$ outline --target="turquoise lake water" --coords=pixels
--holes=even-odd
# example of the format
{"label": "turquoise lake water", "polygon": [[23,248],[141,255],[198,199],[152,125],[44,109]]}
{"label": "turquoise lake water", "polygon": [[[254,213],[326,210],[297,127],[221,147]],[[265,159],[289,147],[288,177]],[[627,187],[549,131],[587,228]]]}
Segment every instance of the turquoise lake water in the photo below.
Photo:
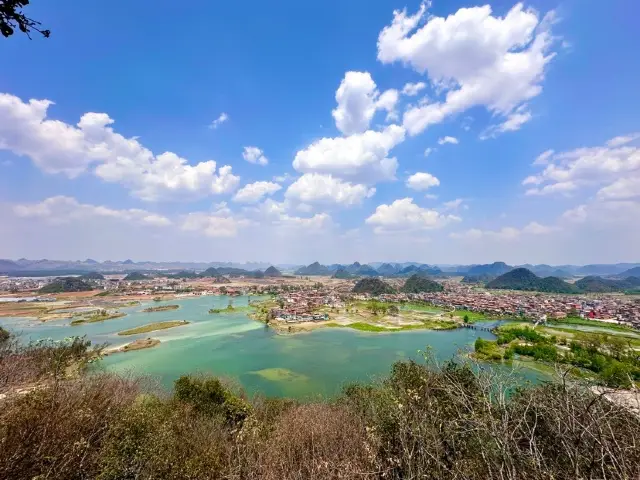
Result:
{"label": "turquoise lake water", "polygon": [[[162,343],[154,348],[110,355],[101,361],[99,367],[108,371],[132,373],[150,376],[168,389],[180,375],[199,372],[229,377],[239,382],[249,394],[260,392],[272,396],[287,396],[300,398],[317,395],[335,395],[347,382],[366,381],[385,376],[393,362],[403,359],[422,359],[420,352],[430,346],[439,360],[447,360],[463,349],[472,349],[476,338],[495,338],[490,332],[465,329],[443,331],[421,330],[387,333],[368,333],[345,328],[328,328],[292,335],[278,335],[263,324],[248,318],[245,313],[208,314],[209,308],[226,308],[230,298],[222,296],[204,296],[163,302],[149,302],[138,306],[120,309],[127,317],[71,327],[68,320],[45,322],[16,318],[0,318],[0,325],[9,328],[27,340],[50,338],[56,340],[75,335],[85,335],[94,342],[118,346],[139,338],[158,338]],[[191,324],[162,331],[123,337],[116,332],[150,323],[168,320],[189,320]],[[179,310],[145,313],[141,309],[165,304],[179,304]],[[233,297],[234,306],[246,306],[249,297]],[[522,371],[523,378],[534,380],[539,377],[535,372]]]}

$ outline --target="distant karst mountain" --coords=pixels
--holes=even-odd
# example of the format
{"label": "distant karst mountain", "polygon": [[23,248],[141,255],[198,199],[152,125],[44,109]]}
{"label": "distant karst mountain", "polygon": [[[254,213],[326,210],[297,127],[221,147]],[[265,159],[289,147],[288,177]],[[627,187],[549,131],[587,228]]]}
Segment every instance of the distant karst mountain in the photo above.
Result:
{"label": "distant karst mountain", "polygon": [[382,280],[375,278],[363,278],[356,283],[352,291],[355,293],[367,293],[375,296],[383,294],[388,294],[395,293],[395,289],[390,285]]}
{"label": "distant karst mountain", "polygon": [[405,293],[414,293],[435,292],[439,292],[444,290],[444,288],[441,284],[423,276],[416,274],[408,278],[401,290]]}
{"label": "distant karst mountain", "polygon": [[331,272],[329,270],[326,266],[322,265],[318,262],[315,262],[305,267],[302,267],[295,271],[295,275],[308,275],[306,276],[330,275]]}
{"label": "distant karst mountain", "polygon": [[369,265],[362,265],[353,273],[358,276],[378,276],[379,272]]}
{"label": "distant karst mountain", "polygon": [[218,270],[216,268],[212,267],[208,268],[202,272],[200,274],[201,277],[217,277],[219,274]]}
{"label": "distant karst mountain", "polygon": [[512,267],[503,262],[495,262],[491,264],[475,265],[468,269],[469,270],[465,273],[470,276],[489,275],[498,276],[502,275],[514,269]]}
{"label": "distant karst mountain", "polygon": [[529,270],[525,268],[516,268],[502,275],[487,283],[486,288],[493,289],[500,289],[534,291],[553,293],[579,293],[579,288],[556,277],[547,277],[543,278],[539,277]]}
{"label": "distant karst mountain", "polygon": [[640,277],[631,276],[624,279],[607,279],[597,276],[587,276],[577,281],[575,284],[583,293],[605,293],[622,292],[640,287]]}
{"label": "distant karst mountain", "polygon": [[334,273],[333,278],[340,279],[349,279],[353,277],[353,275],[348,272],[344,268],[340,268]]}
{"label": "distant karst mountain", "polygon": [[264,272],[264,276],[267,277],[281,277],[282,273],[275,267],[273,266],[269,266]]}
{"label": "distant karst mountain", "polygon": [[395,266],[389,263],[384,263],[378,267],[377,270],[380,275],[385,276],[391,276],[398,272],[398,268]]}
{"label": "distant karst mountain", "polygon": [[619,276],[623,278],[632,277],[640,277],[640,265],[639,267],[635,267],[627,270],[619,274]]}

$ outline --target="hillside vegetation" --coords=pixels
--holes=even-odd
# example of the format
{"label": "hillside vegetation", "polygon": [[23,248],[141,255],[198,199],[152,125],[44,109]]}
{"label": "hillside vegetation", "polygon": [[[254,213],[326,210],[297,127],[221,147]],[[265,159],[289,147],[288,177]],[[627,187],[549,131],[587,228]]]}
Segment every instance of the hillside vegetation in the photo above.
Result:
{"label": "hillside vegetation", "polygon": [[415,274],[408,278],[401,290],[406,293],[440,292],[444,290],[444,287],[439,283],[429,279],[423,276]]}
{"label": "hillside vegetation", "polygon": [[586,293],[605,293],[620,292],[640,287],[640,278],[631,276],[621,280],[607,279],[597,276],[587,276],[577,281],[575,284],[580,290]]}
{"label": "hillside vegetation", "polygon": [[39,293],[55,293],[74,292],[89,291],[93,290],[93,286],[90,284],[77,277],[63,277],[55,280],[39,289]]}
{"label": "hillside vegetation", "polygon": [[[241,390],[213,377],[184,375],[177,380],[170,395],[157,395],[138,379],[101,374],[69,376],[69,366],[86,363],[95,354],[84,341],[34,346],[0,348],[0,393],[7,396],[0,400],[0,478],[20,480],[42,478],[57,480],[176,479],[323,480],[344,479],[393,480],[422,478],[451,480],[522,479],[530,480],[603,478],[631,479],[640,477],[640,419],[579,384],[548,383],[520,388],[488,369],[478,370],[468,363],[448,362],[441,366],[404,361],[393,364],[389,377],[376,383],[348,385],[337,398],[311,402],[259,396],[249,400]],[[26,394],[15,394],[15,388],[27,383],[40,385]]]}
{"label": "hillside vegetation", "polygon": [[486,284],[486,288],[493,289],[500,289],[534,291],[553,293],[579,293],[580,291],[577,287],[566,282],[556,277],[547,277],[543,278],[539,277],[526,268],[516,268],[498,277]]}
{"label": "hillside vegetation", "polygon": [[383,294],[388,294],[395,293],[395,289],[390,285],[382,280],[375,278],[363,278],[356,283],[352,291],[355,293],[367,293],[371,295],[375,296]]}

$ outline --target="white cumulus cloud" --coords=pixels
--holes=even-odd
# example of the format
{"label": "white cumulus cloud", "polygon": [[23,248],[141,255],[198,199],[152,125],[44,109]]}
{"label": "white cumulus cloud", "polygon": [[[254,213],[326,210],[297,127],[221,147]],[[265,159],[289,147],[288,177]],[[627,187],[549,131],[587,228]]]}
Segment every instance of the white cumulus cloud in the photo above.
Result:
{"label": "white cumulus cloud", "polygon": [[409,83],[405,84],[402,90],[402,94],[408,96],[415,96],[426,87],[426,83],[422,82],[418,82],[414,83]]}
{"label": "white cumulus cloud", "polygon": [[210,129],[217,129],[219,126],[228,121],[229,117],[227,113],[223,112],[210,124]]}
{"label": "white cumulus cloud", "polygon": [[348,71],[345,75],[335,94],[337,106],[332,112],[337,127],[345,136],[364,132],[368,129],[377,110],[387,110],[387,121],[397,119],[395,108],[399,95],[398,90],[390,89],[380,94],[374,81],[369,72]]}
{"label": "white cumulus cloud", "polygon": [[545,151],[533,162],[533,166],[544,167],[540,173],[528,177],[523,180],[523,185],[538,185],[534,188],[528,188],[526,195],[544,195],[573,192],[578,190],[599,189],[596,196],[601,200],[613,199],[618,200],[638,197],[636,186],[640,185],[640,148],[633,143],[639,136],[632,134],[616,137],[608,141],[602,146],[578,148],[564,152]]}
{"label": "white cumulus cloud", "polygon": [[130,189],[134,195],[144,200],[152,201],[227,193],[233,190],[239,182],[239,177],[233,175],[231,166],[224,166],[217,170],[216,161],[211,160],[192,165],[186,160],[171,152],[155,155],[135,138],[127,138],[115,132],[111,126],[114,122],[106,113],[85,113],[76,125],[70,125],[61,121],[47,119],[48,109],[54,103],[48,100],[31,100],[25,104],[20,98],[7,94],[0,94],[0,148],[31,159],[37,167],[47,173],[64,174],[73,179],[88,170],[105,181],[121,183]]}
{"label": "white cumulus cloud", "polygon": [[259,148],[254,146],[245,146],[242,155],[245,160],[250,163],[259,165],[264,166],[268,164],[268,160],[266,156],[264,156],[264,152]]}
{"label": "white cumulus cloud", "polygon": [[[552,10],[541,20],[533,9],[525,9],[519,2],[503,17],[493,16],[489,5],[461,9],[445,18],[427,14],[428,4],[422,4],[417,13],[409,15],[406,10],[395,11],[392,23],[380,32],[378,40],[378,59],[383,63],[401,62],[410,66],[417,72],[426,74],[438,91],[446,92],[444,100],[413,107],[405,112],[403,124],[411,135],[419,134],[430,125],[441,122],[447,117],[475,106],[484,106],[493,114],[507,117],[526,102],[541,93],[546,66],[555,55],[550,50],[555,38],[549,32],[555,16]],[[506,131],[519,128],[526,120],[523,112],[520,116],[508,118],[502,129]]]}
{"label": "white cumulus cloud", "polygon": [[285,196],[288,200],[294,201],[298,201],[311,204],[318,203],[331,204],[333,203],[348,206],[359,204],[366,198],[373,196],[376,190],[361,184],[353,184],[333,177],[327,174],[323,174],[309,173],[302,176],[287,188]]}
{"label": "white cumulus cloud", "polygon": [[439,145],[451,144],[455,144],[454,145],[459,143],[459,141],[457,138],[450,136],[446,136],[439,139],[438,142]]}
{"label": "white cumulus cloud", "polygon": [[323,138],[313,143],[305,149],[297,152],[293,162],[293,167],[298,171],[304,173],[318,173],[329,174],[335,177],[353,180],[364,183],[372,183],[376,181],[394,179],[398,163],[396,159],[388,157],[390,150],[403,141],[405,137],[405,129],[396,125],[390,125],[380,132],[370,130],[360,134],[355,134],[347,137]]}
{"label": "white cumulus cloud", "polygon": [[244,186],[235,194],[234,201],[240,203],[256,203],[266,196],[271,195],[278,191],[282,188],[279,184],[265,181],[258,181]]}
{"label": "white cumulus cloud", "polygon": [[443,215],[435,210],[422,208],[415,204],[412,198],[405,198],[396,200],[390,204],[383,204],[378,206],[373,214],[366,219],[365,223],[373,226],[376,233],[384,233],[398,231],[425,230],[439,228],[453,221],[460,221],[459,217],[451,215]]}
{"label": "white cumulus cloud", "polygon": [[409,188],[416,190],[423,191],[428,189],[432,187],[439,186],[440,182],[436,177],[428,173],[424,172],[418,172],[408,177],[406,184]]}
{"label": "white cumulus cloud", "polygon": [[108,218],[140,225],[159,227],[169,226],[173,223],[164,216],[141,209],[124,209],[118,210],[103,206],[79,203],[75,198],[65,196],[53,196],[38,203],[13,205],[13,211],[18,217],[43,219],[47,223],[57,225],[70,223],[76,221],[84,221],[99,218]]}

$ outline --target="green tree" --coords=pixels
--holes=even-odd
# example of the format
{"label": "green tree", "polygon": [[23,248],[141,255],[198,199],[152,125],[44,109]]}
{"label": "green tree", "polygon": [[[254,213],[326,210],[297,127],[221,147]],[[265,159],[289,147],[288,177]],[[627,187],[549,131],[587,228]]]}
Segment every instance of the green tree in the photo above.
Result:
{"label": "green tree", "polygon": [[470,320],[468,314],[465,314],[463,318],[464,323],[467,324],[468,324]]}
{"label": "green tree", "polygon": [[30,3],[29,0],[0,0],[0,32],[4,37],[8,37],[12,35],[16,28],[27,35],[30,39],[30,32],[35,31],[47,38],[50,36],[50,31],[45,29],[40,29],[41,23],[26,16],[21,10]]}

